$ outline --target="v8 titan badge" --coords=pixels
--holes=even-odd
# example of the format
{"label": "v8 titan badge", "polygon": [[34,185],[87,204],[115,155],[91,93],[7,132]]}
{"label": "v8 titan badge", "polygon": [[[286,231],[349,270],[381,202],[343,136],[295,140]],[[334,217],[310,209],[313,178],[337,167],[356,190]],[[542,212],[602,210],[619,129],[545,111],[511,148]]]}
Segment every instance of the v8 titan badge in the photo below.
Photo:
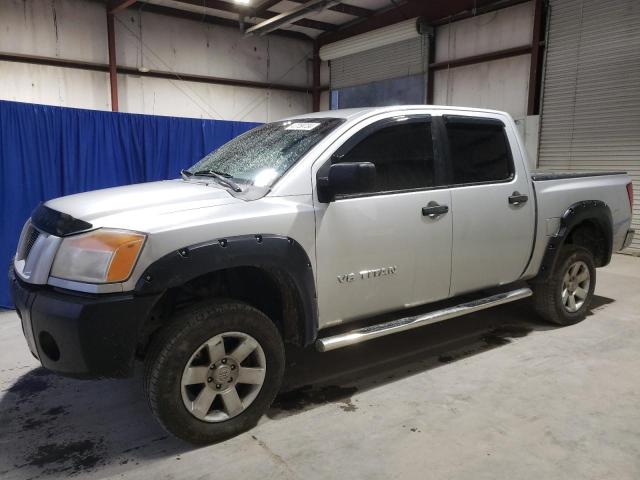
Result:
{"label": "v8 titan badge", "polygon": [[337,276],[338,283],[342,284],[345,283],[351,283],[357,280],[364,280],[382,277],[384,276],[395,275],[397,270],[397,266],[390,266],[386,267],[382,267],[374,269],[366,270],[361,271],[357,273],[353,273],[341,274]]}

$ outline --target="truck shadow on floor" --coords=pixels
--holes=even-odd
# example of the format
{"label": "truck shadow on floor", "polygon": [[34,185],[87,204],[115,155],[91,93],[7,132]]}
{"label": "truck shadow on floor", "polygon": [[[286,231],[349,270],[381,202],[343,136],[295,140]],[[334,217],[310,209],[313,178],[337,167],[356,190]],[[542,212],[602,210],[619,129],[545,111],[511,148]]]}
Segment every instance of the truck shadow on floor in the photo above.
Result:
{"label": "truck shadow on floor", "polygon": [[[155,458],[180,458],[180,454],[195,449],[164,432],[152,417],[144,399],[139,371],[134,378],[123,380],[82,381],[59,377],[39,367],[22,375],[5,389],[0,399],[0,477],[23,478],[69,476],[115,466],[122,472]],[[286,417],[328,403],[335,403],[347,413],[360,408],[352,398],[354,394],[506,345],[533,332],[557,328],[540,322],[526,302],[517,302],[481,312],[327,353],[319,353],[311,348],[304,349],[290,348],[287,353],[288,362],[283,390],[267,414],[267,421],[285,421]],[[596,310],[614,300],[596,296],[591,309]]]}
{"label": "truck shadow on floor", "polygon": [[[344,411],[355,411],[351,398],[356,392],[362,391],[506,345],[532,332],[562,328],[544,323],[533,311],[526,300],[430,325],[407,332],[386,337],[332,352],[320,353],[312,349],[300,349],[290,348],[287,352],[288,365],[282,392],[276,399],[267,415],[271,418],[281,418],[325,403],[338,403]],[[588,315],[615,300],[595,295]]]}

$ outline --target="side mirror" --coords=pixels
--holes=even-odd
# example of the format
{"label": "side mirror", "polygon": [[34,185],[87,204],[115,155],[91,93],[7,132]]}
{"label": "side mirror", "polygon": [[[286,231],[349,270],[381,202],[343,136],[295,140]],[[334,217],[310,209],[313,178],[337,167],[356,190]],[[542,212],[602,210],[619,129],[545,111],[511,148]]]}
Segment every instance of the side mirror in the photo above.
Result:
{"label": "side mirror", "polygon": [[374,164],[370,162],[346,162],[331,165],[328,172],[327,177],[318,179],[318,196],[320,201],[325,203],[333,201],[337,195],[346,194],[364,193],[372,191],[375,185],[376,175],[376,168]]}

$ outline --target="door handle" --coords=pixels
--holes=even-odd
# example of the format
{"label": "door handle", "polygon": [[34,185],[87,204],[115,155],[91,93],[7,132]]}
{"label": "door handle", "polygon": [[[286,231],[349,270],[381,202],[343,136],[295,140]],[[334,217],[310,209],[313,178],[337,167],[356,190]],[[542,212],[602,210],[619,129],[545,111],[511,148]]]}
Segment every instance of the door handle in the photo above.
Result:
{"label": "door handle", "polygon": [[528,200],[528,196],[524,194],[520,194],[517,190],[513,194],[508,197],[508,203],[514,205],[518,205],[526,203]]}
{"label": "door handle", "polygon": [[422,215],[427,216],[433,219],[435,219],[441,215],[445,214],[449,211],[449,207],[446,205],[441,205],[434,201],[432,201],[428,203],[428,205],[422,208]]}

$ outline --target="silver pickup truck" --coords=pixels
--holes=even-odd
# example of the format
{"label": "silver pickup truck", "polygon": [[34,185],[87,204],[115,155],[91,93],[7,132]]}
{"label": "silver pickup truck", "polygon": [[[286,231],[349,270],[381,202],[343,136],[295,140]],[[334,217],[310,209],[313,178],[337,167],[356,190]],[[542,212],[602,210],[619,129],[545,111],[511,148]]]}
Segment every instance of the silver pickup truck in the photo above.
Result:
{"label": "silver pickup truck", "polygon": [[631,179],[624,173],[529,172],[524,146],[510,115],[495,111],[422,105],[346,110],[310,114],[260,126],[218,148],[173,180],[120,187],[62,197],[40,205],[26,223],[10,273],[12,293],[29,348],[45,367],[61,374],[82,377],[113,377],[130,375],[135,359],[145,360],[144,384],[150,407],[163,426],[177,436],[197,444],[219,441],[252,427],[271,404],[280,387],[285,364],[285,342],[328,351],[528,297],[543,319],[564,326],[584,319],[595,288],[596,268],[607,265],[613,252],[631,243]]}

